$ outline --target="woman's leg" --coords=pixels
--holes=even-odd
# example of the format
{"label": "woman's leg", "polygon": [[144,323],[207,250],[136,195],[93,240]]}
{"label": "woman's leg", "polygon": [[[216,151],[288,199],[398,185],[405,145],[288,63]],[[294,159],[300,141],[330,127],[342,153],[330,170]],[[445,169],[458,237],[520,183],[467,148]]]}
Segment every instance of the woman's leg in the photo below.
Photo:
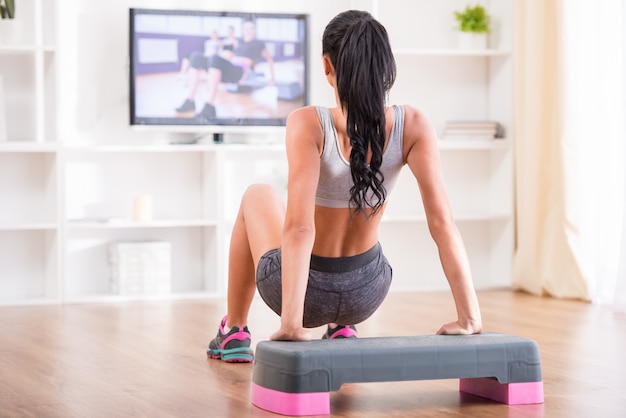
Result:
{"label": "woman's leg", "polygon": [[207,73],[208,69],[208,59],[202,53],[198,52],[193,52],[190,56],[188,65],[192,71],[190,75],[188,97],[189,101],[194,101],[196,94],[201,82],[202,77]]}
{"label": "woman's leg", "polygon": [[228,327],[237,326],[242,327],[246,325],[249,310],[256,288],[256,267],[261,256],[271,249],[280,248],[285,212],[284,204],[278,192],[273,186],[264,184],[256,184],[249,187],[243,195],[240,207],[232,233],[229,254],[228,289]]}
{"label": "woman's leg", "polygon": [[207,103],[213,105],[215,101],[219,84],[223,82],[228,83],[234,83],[239,82],[243,75],[243,69],[239,66],[235,65],[218,55],[214,55],[207,59],[207,71],[208,75],[207,79],[208,89],[208,94]]}
{"label": "woman's leg", "polygon": [[187,73],[190,67],[190,62],[189,58],[186,57],[182,59],[181,63],[180,72],[179,70],[180,75],[183,75]]}
{"label": "woman's leg", "polygon": [[211,105],[215,102],[216,94],[217,96],[218,87],[222,80],[222,70],[215,68],[209,68],[208,73],[207,81],[208,85],[208,97],[206,102]]}

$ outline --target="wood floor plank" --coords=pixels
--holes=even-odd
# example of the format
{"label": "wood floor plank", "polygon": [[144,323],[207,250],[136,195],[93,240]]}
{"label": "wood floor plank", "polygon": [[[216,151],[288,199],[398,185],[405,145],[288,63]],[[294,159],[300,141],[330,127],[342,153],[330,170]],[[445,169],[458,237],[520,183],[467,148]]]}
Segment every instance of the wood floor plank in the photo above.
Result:
{"label": "wood floor plank", "polygon": [[[252,364],[229,364],[205,358],[206,343],[216,334],[218,324],[225,311],[224,300],[154,301],[149,302],[0,308],[0,417],[277,417],[250,404]],[[604,307],[581,302],[537,297],[507,290],[479,291],[485,330],[519,335],[534,339],[539,343],[545,387],[545,403],[541,405],[508,406],[474,396],[458,393],[458,380],[346,384],[331,396],[331,416],[351,418],[362,417],[626,417],[626,316]],[[361,337],[431,334],[443,323],[454,318],[454,306],[449,292],[391,293],[373,317],[358,326]],[[248,321],[255,343],[268,339],[278,324],[278,317],[256,298]],[[312,331],[318,339],[325,330],[321,327]]]}

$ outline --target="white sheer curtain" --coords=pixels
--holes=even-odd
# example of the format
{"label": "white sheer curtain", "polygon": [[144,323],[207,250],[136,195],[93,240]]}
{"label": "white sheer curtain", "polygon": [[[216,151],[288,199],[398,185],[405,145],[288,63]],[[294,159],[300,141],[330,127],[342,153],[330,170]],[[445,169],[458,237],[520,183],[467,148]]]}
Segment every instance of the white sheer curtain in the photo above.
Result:
{"label": "white sheer curtain", "polygon": [[624,52],[626,48],[624,25],[624,0],[568,0],[563,2],[563,22],[565,119],[564,134],[575,147],[574,152],[568,153],[573,160],[576,177],[568,179],[577,190],[576,200],[570,203],[577,209],[577,220],[580,248],[578,254],[579,261],[592,301],[617,307],[626,310],[624,299],[626,268],[626,224],[625,219],[626,197],[625,168],[626,164],[625,99],[625,79]]}
{"label": "white sheer curtain", "polygon": [[525,0],[516,2],[516,102],[517,222],[518,242],[514,266],[514,287],[538,294],[582,299],[613,306],[617,309],[626,311],[626,133],[626,68],[624,63],[626,47],[626,7],[622,0]]}
{"label": "white sheer curtain", "polygon": [[576,170],[571,154],[576,147],[565,133],[566,118],[565,111],[565,81],[563,4],[566,0],[525,0],[515,2],[515,91],[516,219],[517,245],[513,268],[513,288],[536,294],[545,294],[562,298],[589,299],[589,293],[579,260],[579,237],[575,222],[576,214],[574,210],[577,190],[574,181]]}

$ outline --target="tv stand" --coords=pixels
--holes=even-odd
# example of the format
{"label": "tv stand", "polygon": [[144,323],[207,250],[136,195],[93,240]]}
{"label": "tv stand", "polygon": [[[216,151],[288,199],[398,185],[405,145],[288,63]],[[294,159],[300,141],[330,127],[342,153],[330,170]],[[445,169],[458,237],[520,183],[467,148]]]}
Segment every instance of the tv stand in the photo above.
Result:
{"label": "tv stand", "polygon": [[[203,134],[194,137],[190,139],[176,140],[170,142],[170,144],[175,145],[195,145],[200,143],[205,140],[207,134]],[[224,133],[213,133],[213,143],[218,144],[224,144]]]}

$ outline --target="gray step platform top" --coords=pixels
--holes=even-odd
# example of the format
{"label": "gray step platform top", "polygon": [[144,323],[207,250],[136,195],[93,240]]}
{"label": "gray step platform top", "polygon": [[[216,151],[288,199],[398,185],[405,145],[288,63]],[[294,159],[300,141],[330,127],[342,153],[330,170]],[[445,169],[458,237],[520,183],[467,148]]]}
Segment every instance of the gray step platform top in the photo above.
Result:
{"label": "gray step platform top", "polygon": [[492,377],[503,383],[537,382],[542,380],[539,350],[535,341],[522,337],[498,333],[484,333],[475,335],[461,336],[432,335],[326,340],[315,340],[307,342],[262,341],[257,344],[253,374],[253,382],[266,388],[289,393],[329,392],[338,390],[343,383]]}

